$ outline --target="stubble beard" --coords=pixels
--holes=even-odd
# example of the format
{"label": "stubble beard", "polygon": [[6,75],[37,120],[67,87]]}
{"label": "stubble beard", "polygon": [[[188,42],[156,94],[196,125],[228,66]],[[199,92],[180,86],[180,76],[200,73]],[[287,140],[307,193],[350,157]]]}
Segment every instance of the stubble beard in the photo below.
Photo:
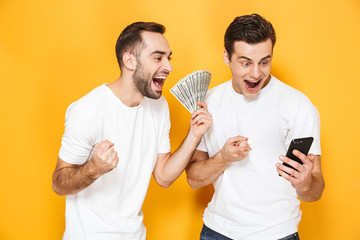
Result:
{"label": "stubble beard", "polygon": [[143,69],[141,64],[139,60],[136,62],[138,63],[134,72],[133,76],[133,80],[136,87],[139,92],[144,96],[153,99],[158,99],[162,96],[162,91],[156,91],[154,92],[151,87],[152,77],[151,73],[146,73]]}

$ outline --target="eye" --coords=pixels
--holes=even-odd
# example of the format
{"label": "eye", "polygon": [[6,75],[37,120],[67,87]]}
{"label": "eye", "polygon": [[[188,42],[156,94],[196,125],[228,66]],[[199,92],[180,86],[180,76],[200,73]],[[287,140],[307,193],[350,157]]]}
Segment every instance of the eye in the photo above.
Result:
{"label": "eye", "polygon": [[153,58],[157,61],[161,61],[162,57],[160,56]]}
{"label": "eye", "polygon": [[250,63],[248,62],[243,62],[242,65],[246,67],[250,65]]}
{"label": "eye", "polygon": [[266,61],[259,63],[263,66],[265,66],[270,62],[267,61]]}

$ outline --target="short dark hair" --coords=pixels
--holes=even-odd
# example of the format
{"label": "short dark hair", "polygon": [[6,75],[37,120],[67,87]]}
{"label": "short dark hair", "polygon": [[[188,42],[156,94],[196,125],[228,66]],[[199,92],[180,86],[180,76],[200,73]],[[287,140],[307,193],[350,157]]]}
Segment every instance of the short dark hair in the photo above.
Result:
{"label": "short dark hair", "polygon": [[[121,33],[117,40],[116,47],[116,55],[117,59],[120,69],[121,69],[124,63],[123,62],[122,57],[125,52],[130,52],[137,56],[140,52],[140,51],[144,46],[142,38],[141,33],[145,31],[154,32],[164,34],[166,29],[163,25],[153,22],[136,22],[127,26]],[[139,47],[142,46],[142,48]]]}
{"label": "short dark hair", "polygon": [[224,41],[225,48],[229,56],[229,61],[231,58],[231,56],[234,50],[234,43],[237,41],[245,41],[246,43],[253,44],[259,43],[265,41],[269,38],[272,42],[272,47],[274,47],[276,40],[276,36],[275,31],[271,23],[261,16],[257,14],[253,14],[249,15],[245,15],[237,17],[232,22],[227,29],[225,34]]}

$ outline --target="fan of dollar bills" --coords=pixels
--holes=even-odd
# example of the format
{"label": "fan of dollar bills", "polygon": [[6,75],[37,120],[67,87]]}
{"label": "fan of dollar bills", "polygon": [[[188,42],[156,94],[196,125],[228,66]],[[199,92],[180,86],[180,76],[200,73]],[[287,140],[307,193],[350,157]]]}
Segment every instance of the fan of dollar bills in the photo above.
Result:
{"label": "fan of dollar bills", "polygon": [[211,77],[211,73],[203,70],[199,70],[187,75],[183,78],[175,85],[170,89],[170,91],[190,113],[200,108],[197,104],[198,101],[204,101],[209,85]]}

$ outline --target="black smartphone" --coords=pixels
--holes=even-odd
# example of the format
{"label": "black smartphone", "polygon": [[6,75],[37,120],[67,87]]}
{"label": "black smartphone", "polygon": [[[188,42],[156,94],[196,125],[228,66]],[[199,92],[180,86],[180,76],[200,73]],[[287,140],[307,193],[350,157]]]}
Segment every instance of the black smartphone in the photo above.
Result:
{"label": "black smartphone", "polygon": [[[309,151],[313,141],[313,137],[305,137],[307,138],[302,138],[294,139],[292,140],[288,149],[286,156],[287,157],[300,163],[301,164],[303,164],[301,160],[292,153],[293,150],[295,149],[301,152],[306,155],[307,155]],[[294,169],[293,167],[286,163],[282,163],[286,166]]]}

